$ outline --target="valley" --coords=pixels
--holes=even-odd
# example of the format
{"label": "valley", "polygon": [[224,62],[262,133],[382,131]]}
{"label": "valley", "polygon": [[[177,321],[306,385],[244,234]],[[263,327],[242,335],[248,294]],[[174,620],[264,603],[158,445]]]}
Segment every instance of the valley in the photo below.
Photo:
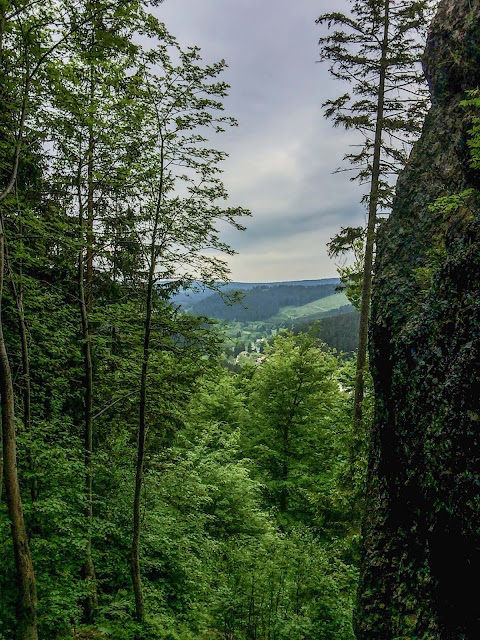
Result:
{"label": "valley", "polygon": [[[251,360],[255,361],[259,354],[263,353],[265,347],[281,330],[290,330],[295,333],[314,331],[316,336],[325,341],[330,347],[342,352],[350,353],[355,350],[358,331],[358,314],[350,303],[344,292],[337,290],[341,282],[337,279],[321,279],[302,281],[248,284],[242,283],[231,283],[220,293],[195,292],[191,294],[179,294],[187,312],[216,319],[221,325],[228,339],[225,347],[228,363],[232,365]],[[231,295],[236,294],[236,299]]]}

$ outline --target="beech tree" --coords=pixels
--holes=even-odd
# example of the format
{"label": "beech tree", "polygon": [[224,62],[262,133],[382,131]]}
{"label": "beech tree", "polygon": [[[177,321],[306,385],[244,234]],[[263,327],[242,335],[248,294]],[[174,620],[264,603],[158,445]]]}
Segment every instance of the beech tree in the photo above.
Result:
{"label": "beech tree", "polygon": [[270,500],[277,508],[277,517],[286,530],[302,521],[313,523],[317,517],[325,517],[322,501],[322,475],[331,463],[331,454],[324,442],[332,437],[333,425],[345,424],[348,431],[348,415],[341,403],[342,396],[338,392],[338,363],[335,357],[326,351],[325,345],[305,335],[295,336],[285,333],[276,337],[273,345],[267,348],[267,360],[255,371],[249,416],[252,423],[245,435],[245,443],[250,457],[258,462],[263,469],[260,479]]}
{"label": "beech tree", "polygon": [[[0,135],[0,387],[4,483],[10,520],[17,579],[17,618],[16,637],[20,640],[37,640],[37,606],[36,581],[25,522],[17,464],[16,417],[14,397],[14,384],[10,357],[5,339],[3,302],[5,293],[5,284],[9,282],[8,263],[8,237],[7,220],[11,211],[11,196],[14,189],[20,165],[21,144],[25,136],[29,100],[41,61],[40,47],[49,46],[44,21],[48,22],[48,11],[41,7],[34,11],[27,5],[8,2],[0,4],[0,104],[2,131]],[[25,383],[28,381],[28,357],[25,338],[22,342]],[[24,330],[22,299],[17,297],[20,331]],[[29,421],[27,401],[25,418]]]}
{"label": "beech tree", "polygon": [[[240,207],[227,207],[223,204],[228,196],[220,177],[220,164],[227,155],[208,146],[207,132],[222,132],[226,126],[236,126],[235,120],[223,115],[222,99],[227,95],[228,85],[217,79],[226,66],[224,61],[203,67],[198,47],[183,51],[161,23],[157,23],[160,44],[157,49],[145,53],[145,68],[140,76],[135,98],[143,105],[143,145],[136,164],[138,175],[138,238],[145,238],[144,265],[144,308],[143,353],[140,380],[138,447],[133,518],[134,522],[131,555],[131,569],[135,599],[137,620],[143,623],[145,615],[140,562],[141,502],[148,423],[147,408],[152,328],[157,298],[167,299],[172,292],[195,281],[213,286],[227,277],[227,264],[217,256],[218,252],[233,254],[231,248],[220,240],[217,226],[222,220],[242,230],[237,218],[249,213]],[[161,74],[154,70],[160,66]]]}
{"label": "beech tree", "polygon": [[[76,231],[77,243],[77,285],[83,357],[83,418],[85,477],[85,511],[87,534],[83,572],[88,594],[84,604],[85,620],[92,622],[97,603],[95,570],[92,558],[91,539],[93,512],[93,478],[92,462],[94,434],[93,427],[95,392],[92,316],[103,249],[102,240],[104,221],[113,215],[114,203],[113,192],[118,197],[127,190],[119,187],[121,180],[125,181],[128,174],[127,159],[131,135],[126,133],[128,128],[136,130],[127,119],[132,116],[132,110],[124,108],[122,83],[126,81],[127,69],[135,63],[136,48],[130,41],[139,22],[135,3],[130,7],[125,5],[121,14],[115,14],[106,3],[103,12],[76,32],[69,43],[68,58],[55,76],[52,100],[54,111],[52,118],[47,108],[45,119],[54,133],[55,160],[52,165],[52,180],[62,192]],[[91,13],[92,7],[87,3],[86,11]]]}
{"label": "beech tree", "polygon": [[327,27],[329,33],[320,39],[321,52],[319,60],[330,62],[329,70],[333,77],[350,86],[352,90],[323,103],[325,116],[333,120],[333,125],[355,130],[363,136],[363,143],[354,151],[346,154],[344,158],[351,166],[347,171],[354,171],[352,179],[367,187],[363,201],[368,209],[366,230],[343,230],[330,246],[331,254],[336,255],[351,247],[348,238],[355,242],[364,235],[363,271],[361,281],[360,319],[355,396],[354,423],[358,430],[362,422],[362,405],[364,393],[364,377],[367,361],[368,328],[376,229],[380,213],[388,213],[394,190],[394,178],[407,159],[411,144],[419,134],[428,104],[428,93],[420,63],[420,57],[423,50],[422,37],[430,20],[434,3],[429,0],[350,0],[350,13],[335,12],[321,15],[316,22]]}

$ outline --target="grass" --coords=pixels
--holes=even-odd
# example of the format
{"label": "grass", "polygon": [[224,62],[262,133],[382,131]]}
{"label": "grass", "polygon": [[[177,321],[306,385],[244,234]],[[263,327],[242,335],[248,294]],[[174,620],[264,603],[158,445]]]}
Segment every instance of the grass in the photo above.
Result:
{"label": "grass", "polygon": [[269,322],[274,321],[288,320],[297,319],[317,314],[321,314],[341,307],[350,304],[346,296],[343,292],[342,292],[323,298],[299,307],[291,306],[282,308],[278,314],[272,318],[269,319]]}

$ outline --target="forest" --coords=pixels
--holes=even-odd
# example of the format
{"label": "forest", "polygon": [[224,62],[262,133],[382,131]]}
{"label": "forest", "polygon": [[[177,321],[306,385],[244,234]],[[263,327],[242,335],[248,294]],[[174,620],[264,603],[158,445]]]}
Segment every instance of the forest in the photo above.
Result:
{"label": "forest", "polygon": [[265,287],[257,286],[247,291],[238,290],[241,296],[241,302],[237,303],[232,298],[232,304],[225,304],[225,294],[216,293],[193,304],[190,311],[199,315],[204,315],[229,321],[253,321],[264,320],[276,315],[281,308],[287,306],[301,306],[308,303],[334,294],[337,288],[335,284],[325,284],[314,286],[290,285],[278,285]]}
{"label": "forest", "polygon": [[[0,640],[479,640],[480,620],[475,585],[480,567],[479,414],[480,292],[480,0],[343,0],[335,10],[313,18],[318,56],[339,94],[315,108],[336,127],[356,136],[338,169],[360,186],[365,226],[343,226],[343,217],[325,250],[337,264],[339,279],[281,282],[231,289],[231,229],[242,235],[257,213],[248,201],[231,203],[228,192],[228,155],[221,144],[239,126],[230,109],[227,61],[207,62],[199,46],[184,46],[161,19],[168,0],[0,0],[0,396],[1,418],[0,502]],[[343,302],[309,314],[310,305],[338,295]],[[255,358],[234,359],[251,342]],[[297,317],[281,314],[290,306],[308,309]]]}

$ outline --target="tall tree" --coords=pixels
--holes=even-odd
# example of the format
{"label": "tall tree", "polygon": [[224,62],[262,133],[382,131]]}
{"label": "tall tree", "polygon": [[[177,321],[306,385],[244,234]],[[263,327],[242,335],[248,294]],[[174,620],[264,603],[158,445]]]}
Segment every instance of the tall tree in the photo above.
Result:
{"label": "tall tree", "polygon": [[[7,220],[11,211],[12,196],[20,166],[20,152],[27,120],[28,104],[33,83],[32,69],[38,66],[39,48],[48,43],[43,23],[49,13],[42,8],[33,12],[26,2],[18,6],[13,2],[6,1],[0,4],[0,104],[2,127],[0,138],[0,391],[2,422],[3,476],[10,519],[17,580],[17,614],[16,637],[20,640],[37,640],[37,606],[36,581],[25,522],[18,471],[14,383],[10,356],[5,339],[4,316],[3,305],[6,279],[10,277],[8,270],[8,237]],[[24,350],[24,376],[28,357]],[[18,307],[20,322],[23,318],[23,309]],[[22,340],[22,349],[26,346]]]}
{"label": "tall tree", "polygon": [[[37,602],[35,577],[23,512],[17,468],[17,449],[16,444],[14,394],[13,379],[3,329],[3,323],[0,321],[0,388],[2,423],[3,464],[7,503],[10,517],[17,575],[18,593],[18,617],[17,636],[18,640],[37,640]],[[0,212],[0,315],[2,311],[3,288],[5,279],[6,249],[4,223]]]}
{"label": "tall tree", "polygon": [[[412,141],[418,136],[428,104],[428,94],[420,64],[420,58],[423,47],[421,38],[430,20],[433,4],[430,0],[352,0],[349,14],[337,12],[321,15],[316,22],[327,25],[329,33],[320,39],[322,61],[331,61],[330,71],[333,77],[351,85],[354,90],[324,104],[326,118],[333,118],[334,125],[356,130],[363,135],[364,141],[359,150],[345,155],[345,159],[352,164],[353,178],[369,188],[364,198],[368,211],[364,242],[363,269],[361,281],[360,318],[355,396],[354,423],[357,429],[361,428],[365,372],[367,364],[367,348],[376,228],[380,211],[388,211],[394,191],[393,179],[406,161]],[[348,244],[344,241],[350,234],[355,242],[360,234],[344,229],[337,244],[330,245],[331,253],[342,252]]]}
{"label": "tall tree", "polygon": [[[122,29],[130,16],[147,21],[140,2],[125,0],[113,0],[109,2],[83,2],[76,5],[61,2],[53,4],[30,2],[13,2],[7,0],[0,4],[0,72],[1,76],[0,103],[6,107],[2,111],[2,132],[0,142],[0,205],[2,250],[0,256],[2,279],[8,276],[13,284],[12,274],[8,273],[7,254],[7,233],[10,229],[9,206],[18,183],[25,177],[21,172],[23,157],[28,154],[26,141],[31,138],[35,143],[46,138],[52,140],[52,130],[45,121],[39,122],[37,113],[54,109],[48,93],[50,85],[60,87],[59,76],[65,62],[71,60],[73,45],[82,42],[83,49],[94,49],[101,20],[106,17],[108,23],[107,36],[102,43],[108,50],[121,49],[124,42]],[[6,386],[2,386],[2,400],[7,408],[3,415],[9,436],[2,441],[9,457],[4,466],[14,468],[15,472],[4,475],[7,494],[15,497],[9,502],[16,511],[12,516],[18,524],[24,521],[17,472],[16,445],[13,416],[10,412],[10,386],[12,390],[10,355],[5,347],[2,359],[2,378]],[[88,322],[82,324],[85,335],[85,426],[87,517],[91,519],[91,416],[92,399],[90,338]],[[22,288],[15,292],[23,366],[24,396],[24,421],[27,428],[31,420],[31,408],[29,359],[25,321],[25,301]],[[34,595],[34,574],[28,562],[17,562],[19,602],[26,601],[19,609],[18,634],[35,618],[34,613],[27,611],[25,589]],[[87,279],[92,279],[93,265],[92,236],[94,199],[90,196],[86,207],[89,228],[87,254]],[[22,541],[24,525],[12,526],[15,549],[29,556],[29,546]],[[88,169],[89,195],[93,196],[93,136],[90,136]],[[87,544],[86,574],[92,574],[89,549]],[[32,612],[37,602],[32,595],[30,601]],[[26,238],[30,236],[35,227],[25,229]],[[94,86],[94,75],[89,75],[90,87]],[[84,38],[86,29],[94,38]],[[87,306],[89,301],[90,287],[86,291]],[[87,110],[92,111],[91,103],[87,103]],[[91,63],[95,57],[92,51]]]}
{"label": "tall tree", "polygon": [[[217,225],[222,220],[242,229],[236,218],[249,213],[241,208],[228,208],[221,205],[228,195],[219,176],[221,172],[219,164],[227,155],[206,145],[208,139],[202,134],[210,129],[215,132],[224,131],[223,127],[237,125],[233,119],[222,115],[223,107],[221,100],[227,95],[228,84],[216,79],[226,66],[224,61],[211,65],[202,66],[199,51],[196,47],[183,51],[159,22],[157,28],[161,43],[157,50],[146,52],[145,80],[139,87],[137,98],[144,106],[144,146],[136,164],[138,169],[140,237],[148,239],[145,250],[143,352],[140,379],[138,446],[133,517],[134,522],[131,555],[131,569],[138,622],[144,622],[145,612],[140,563],[141,505],[148,422],[147,407],[152,327],[155,314],[155,299],[168,298],[169,292],[195,281],[213,285],[216,281],[225,279],[228,272],[225,262],[210,252],[232,253],[231,249],[219,239]],[[161,67],[161,75],[155,72],[155,67]]]}
{"label": "tall tree", "polygon": [[267,360],[257,368],[253,377],[253,390],[251,394],[249,416],[252,422],[246,433],[245,444],[248,454],[262,470],[260,478],[267,491],[268,501],[276,506],[280,523],[287,530],[303,521],[313,526],[318,518],[326,518],[318,507],[322,500],[322,479],[332,463],[331,451],[325,442],[330,442],[332,425],[344,422],[349,430],[342,402],[348,397],[338,392],[338,363],[335,357],[326,351],[325,345],[305,335],[281,334],[267,350]]}

